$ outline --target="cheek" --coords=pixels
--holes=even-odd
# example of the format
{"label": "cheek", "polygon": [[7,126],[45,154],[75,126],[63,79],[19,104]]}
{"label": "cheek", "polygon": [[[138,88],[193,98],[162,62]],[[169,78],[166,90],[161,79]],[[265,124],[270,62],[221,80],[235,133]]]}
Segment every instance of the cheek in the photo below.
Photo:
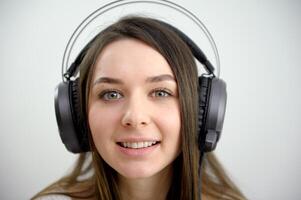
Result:
{"label": "cheek", "polygon": [[169,141],[173,143],[174,144],[179,145],[180,141],[181,118],[180,115],[180,109],[178,104],[174,104],[174,105],[166,107],[165,109],[161,109],[161,112],[158,112],[157,119],[157,123],[160,124],[159,126],[161,130],[161,133],[163,133],[163,137],[169,139],[166,141]]}
{"label": "cheek", "polygon": [[177,112],[169,112],[168,114],[164,114],[162,113],[158,118],[162,128],[164,128],[171,131],[174,134],[178,133],[179,134],[181,123],[180,114]]}
{"label": "cheek", "polygon": [[114,127],[115,127],[118,120],[118,117],[115,112],[111,110],[101,109],[101,107],[96,104],[90,106],[88,116],[89,125],[93,139],[94,142],[96,146],[103,146],[99,144],[105,143],[105,141],[111,140],[112,136],[112,134],[114,131]]}

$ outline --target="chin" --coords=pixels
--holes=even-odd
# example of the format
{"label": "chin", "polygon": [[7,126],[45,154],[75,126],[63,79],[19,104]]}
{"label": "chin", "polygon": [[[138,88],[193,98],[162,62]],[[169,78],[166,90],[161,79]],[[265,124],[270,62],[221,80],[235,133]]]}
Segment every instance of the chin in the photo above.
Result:
{"label": "chin", "polygon": [[163,164],[158,166],[159,162],[151,164],[133,163],[130,165],[123,166],[117,169],[115,169],[118,173],[120,175],[125,178],[130,179],[143,179],[152,177],[157,176],[155,175],[161,176],[166,173],[173,169],[171,164],[166,166]]}
{"label": "chin", "polygon": [[130,179],[137,179],[148,178],[153,176],[158,173],[158,171],[153,169],[152,168],[148,166],[144,167],[139,167],[135,166],[137,167],[131,167],[127,169],[117,170],[118,174],[119,174],[125,178]]}

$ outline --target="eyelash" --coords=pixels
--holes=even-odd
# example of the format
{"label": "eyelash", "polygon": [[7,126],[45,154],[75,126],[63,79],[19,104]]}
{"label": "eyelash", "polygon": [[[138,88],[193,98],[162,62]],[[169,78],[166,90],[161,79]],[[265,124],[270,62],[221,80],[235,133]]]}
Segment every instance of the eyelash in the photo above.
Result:
{"label": "eyelash", "polygon": [[107,99],[105,99],[105,95],[112,93],[115,93],[113,92],[118,93],[120,94],[121,92],[115,89],[105,89],[107,90],[103,90],[98,96],[99,98],[105,100],[106,101],[110,101]]}
{"label": "eyelash", "polygon": [[[106,100],[105,95],[112,93],[119,93],[119,96],[122,92],[121,91],[114,89],[107,89],[103,91],[98,95],[99,98],[105,100],[103,101],[117,100],[119,99],[107,99]],[[163,96],[164,97],[168,97],[173,96],[171,91],[169,89],[165,88],[157,88],[153,90],[152,89],[151,93],[158,92],[163,92],[168,96]],[[158,98],[162,98],[162,96],[158,96],[160,97]]]}
{"label": "eyelash", "polygon": [[157,88],[153,90],[152,89],[151,93],[158,92],[163,92],[168,96],[163,96],[165,97],[169,97],[173,96],[173,94],[169,89],[165,88]]}

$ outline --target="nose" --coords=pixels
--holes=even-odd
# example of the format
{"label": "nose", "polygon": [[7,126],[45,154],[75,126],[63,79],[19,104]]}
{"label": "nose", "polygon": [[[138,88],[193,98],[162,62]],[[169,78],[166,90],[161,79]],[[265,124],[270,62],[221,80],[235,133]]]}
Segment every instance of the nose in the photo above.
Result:
{"label": "nose", "polygon": [[126,103],[123,116],[122,117],[122,122],[121,122],[124,127],[129,127],[136,128],[146,126],[150,123],[150,119],[149,112],[150,110],[146,104],[141,100],[135,100],[133,99]]}

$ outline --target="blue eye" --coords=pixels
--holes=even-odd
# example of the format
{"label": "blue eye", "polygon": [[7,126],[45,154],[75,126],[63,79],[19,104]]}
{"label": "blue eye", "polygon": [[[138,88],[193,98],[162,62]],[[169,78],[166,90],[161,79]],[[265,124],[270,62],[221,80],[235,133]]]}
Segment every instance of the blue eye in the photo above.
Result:
{"label": "blue eye", "polygon": [[102,94],[98,95],[100,96],[98,97],[107,101],[110,100],[117,100],[121,98],[122,96],[118,91],[112,90],[106,90],[100,93]]}

